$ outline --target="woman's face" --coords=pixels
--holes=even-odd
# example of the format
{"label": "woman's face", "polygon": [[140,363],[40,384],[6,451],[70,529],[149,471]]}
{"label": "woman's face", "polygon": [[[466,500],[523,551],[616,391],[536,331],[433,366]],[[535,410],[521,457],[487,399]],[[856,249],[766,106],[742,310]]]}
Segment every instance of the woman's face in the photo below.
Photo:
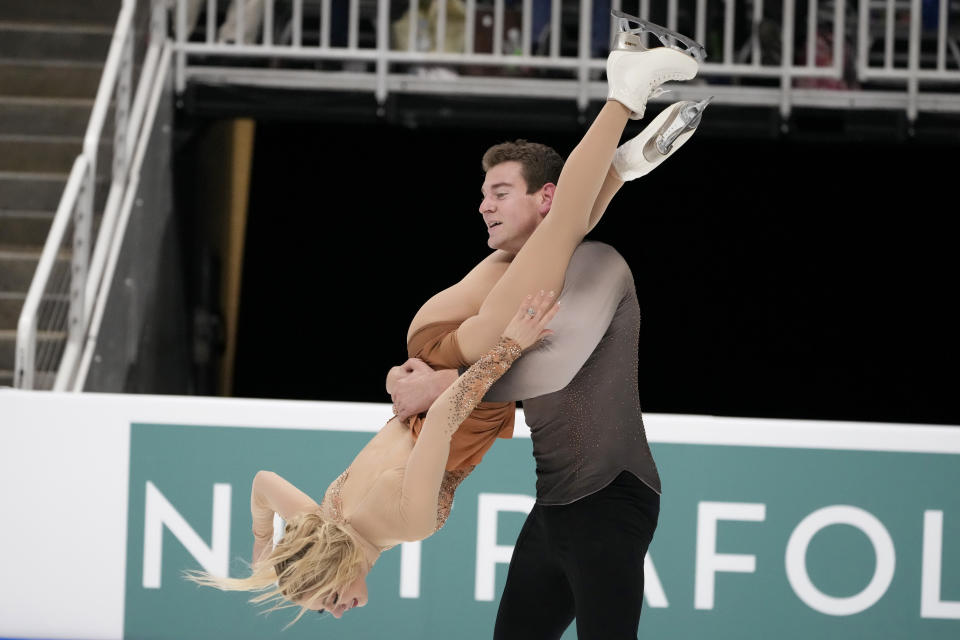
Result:
{"label": "woman's face", "polygon": [[368,595],[366,581],[368,570],[364,570],[360,576],[343,590],[310,605],[311,609],[319,611],[328,611],[337,619],[341,618],[346,612],[355,607],[361,607],[367,605]]}

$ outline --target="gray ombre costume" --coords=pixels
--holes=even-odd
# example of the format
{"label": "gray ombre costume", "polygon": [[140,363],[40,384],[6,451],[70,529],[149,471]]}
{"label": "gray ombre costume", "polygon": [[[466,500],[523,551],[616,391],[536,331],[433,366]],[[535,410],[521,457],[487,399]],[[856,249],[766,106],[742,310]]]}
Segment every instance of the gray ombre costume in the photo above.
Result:
{"label": "gray ombre costume", "polygon": [[647,442],[638,397],[638,351],[640,312],[631,271],[622,256],[609,245],[588,240],[575,249],[566,273],[560,298],[561,308],[549,327],[556,332],[527,353],[486,393],[485,401],[523,400],[525,419],[531,430],[537,475],[537,503],[544,505],[568,504],[602,489],[623,471],[629,471],[659,494],[661,490],[659,475]]}
{"label": "gray ombre costume", "polygon": [[623,640],[636,637],[642,607],[645,556],[659,519],[660,479],[647,442],[638,398],[638,352],[640,312],[632,275],[626,261],[610,246],[596,242],[583,242],[572,255],[560,299],[561,308],[549,327],[556,332],[518,360],[485,396],[486,401],[522,399],[536,458],[537,500],[517,538],[494,629],[494,640],[543,640],[559,638],[575,618],[580,640]]}

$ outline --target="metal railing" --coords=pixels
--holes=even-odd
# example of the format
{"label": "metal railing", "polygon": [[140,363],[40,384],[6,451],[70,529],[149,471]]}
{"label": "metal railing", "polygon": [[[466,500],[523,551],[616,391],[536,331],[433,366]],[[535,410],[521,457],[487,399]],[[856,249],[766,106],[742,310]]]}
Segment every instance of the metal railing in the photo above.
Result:
{"label": "metal railing", "polygon": [[[904,109],[912,120],[919,111],[960,112],[960,1],[948,0],[762,0],[458,0],[177,0],[175,24],[177,91],[182,91],[188,81],[294,88],[372,91],[381,104],[391,92],[522,96],[574,99],[581,108],[607,94],[602,74],[613,25],[606,31],[609,9],[620,9],[690,35],[707,46],[709,57],[695,82],[674,86],[674,99],[715,96],[721,104],[778,106],[785,117],[795,106],[874,109]],[[340,69],[302,68],[307,63],[340,63]],[[445,69],[442,73],[423,72],[424,67]],[[219,17],[226,12],[226,22],[218,28]]]}
{"label": "metal railing", "polygon": [[[907,108],[910,119],[915,119],[919,109],[930,110],[956,111],[951,102],[940,107],[920,95],[920,82],[945,84],[960,82],[960,4],[955,0],[939,0],[935,7],[920,0],[873,0],[859,5],[857,71],[860,81],[876,80],[906,83],[908,98]],[[882,55],[870,55],[872,51],[879,43],[883,44]],[[935,99],[936,95],[926,96]]]}
{"label": "metal railing", "polygon": [[[156,84],[161,52],[166,45],[167,8],[164,3],[146,0],[123,0],[85,136],[82,151],[75,161],[62,196],[18,321],[14,386],[26,389],[36,388],[62,390],[71,387],[85,345],[95,301],[100,294],[111,246],[118,239],[115,232],[121,204],[129,190],[131,158],[135,143],[142,135],[143,121],[151,86]],[[98,193],[97,168],[103,154],[101,142],[111,108],[113,112],[113,154],[108,191],[95,243],[93,236],[94,208]],[[137,43],[137,16],[150,20],[145,42]],[[64,255],[70,255],[69,269],[57,268]],[[132,92],[134,75],[139,69],[136,95]],[[141,59],[139,43],[147,45]]]}

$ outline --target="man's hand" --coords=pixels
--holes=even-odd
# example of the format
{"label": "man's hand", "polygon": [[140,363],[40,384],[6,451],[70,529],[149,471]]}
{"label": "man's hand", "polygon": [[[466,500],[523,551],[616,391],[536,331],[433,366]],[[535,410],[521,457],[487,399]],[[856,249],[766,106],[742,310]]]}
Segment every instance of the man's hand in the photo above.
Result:
{"label": "man's hand", "polygon": [[[453,383],[458,377],[457,371],[452,369],[435,371],[428,365],[419,359],[411,359],[399,367],[394,367],[388,377],[388,383],[392,383],[389,389],[393,403],[393,408],[396,414],[401,420],[405,420],[411,416],[427,411],[437,397]],[[399,371],[394,375],[394,369]]]}
{"label": "man's hand", "polygon": [[389,370],[386,379],[386,389],[387,393],[392,395],[397,381],[402,378],[414,372],[421,365],[430,368],[423,361],[417,358],[411,358],[401,365],[393,367]]}

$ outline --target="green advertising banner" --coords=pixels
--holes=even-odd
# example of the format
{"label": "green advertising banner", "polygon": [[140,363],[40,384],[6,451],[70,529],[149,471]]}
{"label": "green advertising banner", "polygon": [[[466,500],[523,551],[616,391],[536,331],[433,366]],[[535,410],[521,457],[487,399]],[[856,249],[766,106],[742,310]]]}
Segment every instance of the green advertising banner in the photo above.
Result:
{"label": "green advertising banner", "polygon": [[[956,639],[960,637],[960,462],[957,454],[909,453],[765,446],[653,443],[664,486],[660,523],[648,556],[644,610],[639,632],[640,638],[699,639]],[[283,632],[295,613],[292,609],[264,616],[242,595],[198,587],[182,579],[182,570],[198,568],[244,576],[252,545],[249,492],[253,476],[260,468],[275,471],[318,499],[371,436],[368,432],[135,424],[131,426],[124,637],[139,639],[353,638],[358,639],[490,638],[512,546],[534,495],[534,466],[529,438],[500,441],[458,491],[452,515],[444,529],[426,541],[385,552],[368,578],[369,604],[337,620],[311,614]],[[572,627],[564,638],[577,637]]]}

